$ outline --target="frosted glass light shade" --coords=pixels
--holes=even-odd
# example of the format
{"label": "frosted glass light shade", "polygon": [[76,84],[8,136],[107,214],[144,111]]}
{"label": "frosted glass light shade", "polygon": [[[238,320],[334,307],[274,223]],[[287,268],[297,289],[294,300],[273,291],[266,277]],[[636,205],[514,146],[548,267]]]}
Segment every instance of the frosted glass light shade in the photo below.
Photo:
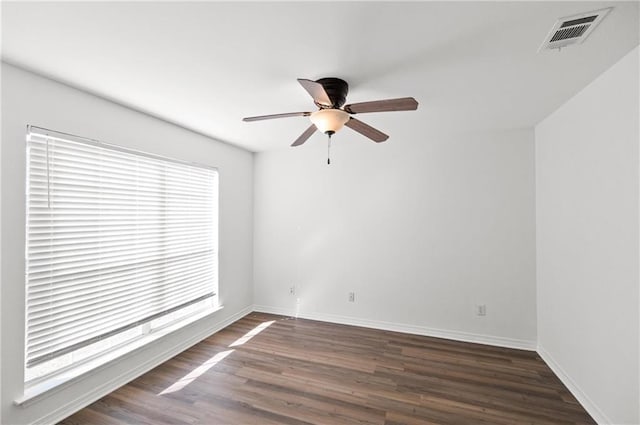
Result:
{"label": "frosted glass light shade", "polygon": [[310,117],[311,122],[323,133],[330,132],[338,132],[350,118],[348,113],[340,109],[322,109],[311,114]]}

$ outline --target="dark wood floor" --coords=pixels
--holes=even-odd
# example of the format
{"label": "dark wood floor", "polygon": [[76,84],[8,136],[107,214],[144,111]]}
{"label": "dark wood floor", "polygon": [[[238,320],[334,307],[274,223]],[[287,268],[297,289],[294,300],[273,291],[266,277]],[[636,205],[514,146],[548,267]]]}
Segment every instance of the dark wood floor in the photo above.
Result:
{"label": "dark wood floor", "polygon": [[62,424],[332,424],[596,424],[536,353],[299,319],[253,313],[68,418]]}

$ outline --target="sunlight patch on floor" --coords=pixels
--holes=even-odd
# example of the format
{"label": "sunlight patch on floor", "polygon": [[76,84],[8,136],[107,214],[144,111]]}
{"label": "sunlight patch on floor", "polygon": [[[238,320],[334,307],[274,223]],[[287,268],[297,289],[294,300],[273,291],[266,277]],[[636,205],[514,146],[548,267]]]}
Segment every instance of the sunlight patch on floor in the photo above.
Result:
{"label": "sunlight patch on floor", "polygon": [[236,347],[244,344],[252,338],[274,323],[276,321],[267,321],[259,325],[231,344],[229,347]]}
{"label": "sunlight patch on floor", "polygon": [[244,344],[275,322],[275,320],[267,321],[262,323],[229,345],[230,350],[223,351],[217,354],[202,364],[161,392],[157,395],[163,395],[172,393],[181,390],[229,355],[235,350],[231,347],[236,347]]}
{"label": "sunlight patch on floor", "polygon": [[218,353],[214,356],[182,378],[174,383],[170,386],[158,394],[159,395],[169,394],[174,392],[179,391],[188,385],[203,374],[212,367],[219,362],[236,350],[232,349]]}

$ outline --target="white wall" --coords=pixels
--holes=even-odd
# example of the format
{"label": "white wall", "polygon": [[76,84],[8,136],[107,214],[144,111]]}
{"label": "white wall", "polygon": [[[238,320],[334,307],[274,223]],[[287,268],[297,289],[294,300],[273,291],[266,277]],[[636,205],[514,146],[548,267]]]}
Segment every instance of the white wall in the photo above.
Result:
{"label": "white wall", "polygon": [[[326,165],[326,141],[318,134],[300,148],[256,154],[254,174],[254,281],[257,310],[297,314],[304,317],[535,349],[536,331],[535,285],[534,148],[533,129],[415,138],[394,130],[389,141],[377,145],[346,129],[334,136],[331,167]],[[474,315],[474,304],[487,304],[487,316],[480,317]],[[350,291],[355,292],[356,302],[347,302]],[[296,285],[296,296],[288,294],[291,285]]]}
{"label": "white wall", "polygon": [[[335,137],[332,166],[325,165],[325,149],[317,135],[304,147],[259,154],[245,152],[98,98],[2,64],[2,138],[0,164],[0,230],[2,234],[0,270],[1,424],[12,424],[59,419],[72,409],[122,383],[129,372],[153,366],[145,362],[172,350],[182,342],[203,336],[246,311],[254,301],[258,309],[342,322],[521,347],[534,347],[538,337],[539,350],[600,422],[637,423],[640,419],[638,409],[639,348],[638,281],[639,242],[638,48],[535,128],[536,152],[532,129],[414,138],[393,132],[391,140],[378,146],[361,138],[340,144],[341,132]],[[210,164],[220,169],[220,290],[225,309],[209,320],[196,324],[75,385],[23,408],[11,403],[22,391],[24,292],[24,137],[26,124],[39,125],[163,155]],[[537,336],[536,332],[536,221],[538,244]],[[474,316],[475,304],[487,304],[487,317]],[[346,294],[356,292],[356,302],[348,303]],[[289,295],[289,288],[295,285],[297,294]],[[122,375],[122,382],[109,380]]]}
{"label": "white wall", "polygon": [[538,324],[539,351],[599,423],[640,424],[639,401],[639,293],[639,165],[638,47],[536,127],[536,169]]}
{"label": "white wall", "polygon": [[[209,334],[223,324],[245,313],[252,303],[252,187],[253,157],[251,153],[213,140],[85,93],[3,64],[2,69],[2,108],[1,211],[2,251],[1,266],[1,345],[2,379],[0,387],[2,400],[0,424],[22,424],[42,420],[53,422],[67,415],[82,402],[86,403],[122,385],[133,371],[141,372],[188,341],[192,342]],[[165,338],[76,384],[25,407],[13,406],[12,401],[23,393],[24,316],[25,132],[27,123],[92,138],[132,148],[180,159],[194,161],[218,167],[220,179],[220,301],[226,307],[215,315]]]}

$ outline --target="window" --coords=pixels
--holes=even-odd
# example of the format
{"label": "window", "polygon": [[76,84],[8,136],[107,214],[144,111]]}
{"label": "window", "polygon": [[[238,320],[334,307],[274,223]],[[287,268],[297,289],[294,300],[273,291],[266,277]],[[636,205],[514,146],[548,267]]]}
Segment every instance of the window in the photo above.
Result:
{"label": "window", "polygon": [[218,175],[214,168],[181,162],[30,126],[27,137],[26,292],[26,381],[67,367],[76,361],[92,357],[147,334],[172,321],[183,319],[217,303],[218,261],[217,253]]}

